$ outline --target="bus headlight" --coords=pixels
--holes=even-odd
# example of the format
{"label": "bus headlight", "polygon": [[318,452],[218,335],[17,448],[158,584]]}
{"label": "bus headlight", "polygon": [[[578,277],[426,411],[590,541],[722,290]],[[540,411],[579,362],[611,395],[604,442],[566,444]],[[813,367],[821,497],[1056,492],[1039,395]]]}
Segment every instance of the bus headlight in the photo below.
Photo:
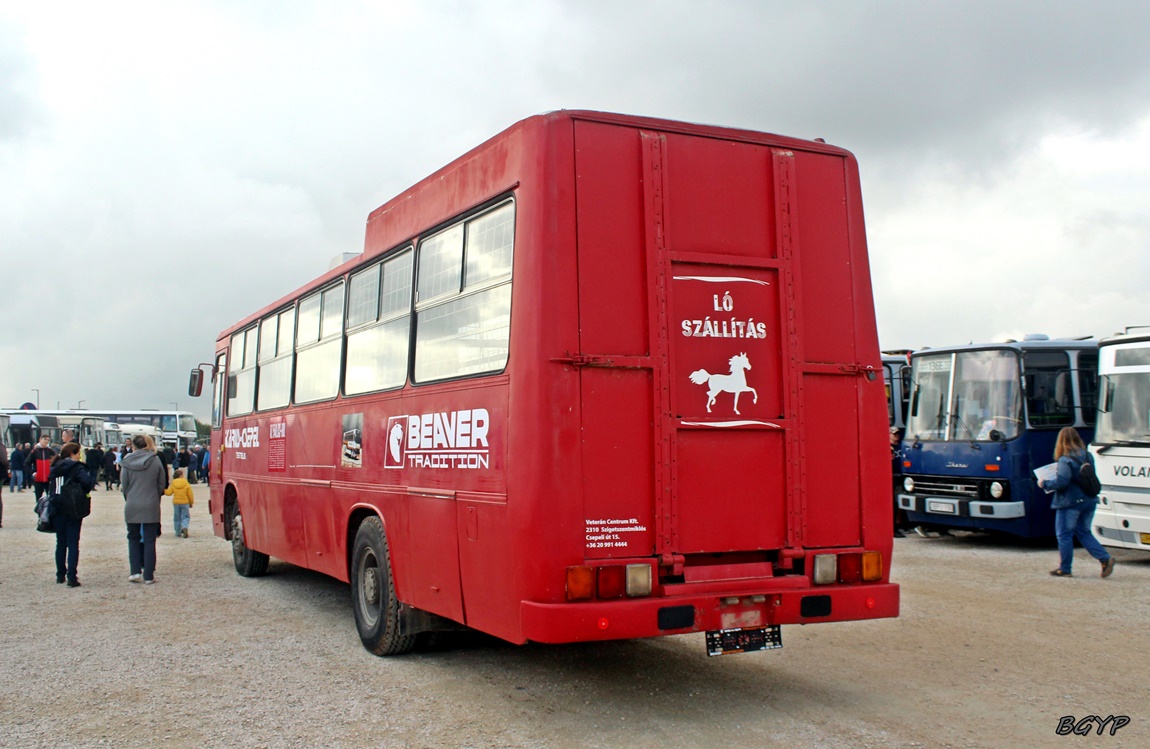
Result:
{"label": "bus headlight", "polygon": [[1000,499],[1004,493],[1004,487],[1000,482],[996,481],[990,484],[989,491],[991,497],[995,499]]}
{"label": "bus headlight", "polygon": [[904,478],[903,485],[905,492],[914,492],[914,480],[908,476]]}

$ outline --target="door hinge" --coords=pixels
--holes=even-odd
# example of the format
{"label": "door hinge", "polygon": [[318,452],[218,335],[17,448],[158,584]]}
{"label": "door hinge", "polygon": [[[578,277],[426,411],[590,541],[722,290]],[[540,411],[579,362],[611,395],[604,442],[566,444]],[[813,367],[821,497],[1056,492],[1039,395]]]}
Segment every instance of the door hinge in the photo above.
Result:
{"label": "door hinge", "polygon": [[555,357],[550,359],[551,362],[567,364],[577,367],[598,364],[604,362],[605,358],[601,356],[578,354],[577,355],[565,357]]}

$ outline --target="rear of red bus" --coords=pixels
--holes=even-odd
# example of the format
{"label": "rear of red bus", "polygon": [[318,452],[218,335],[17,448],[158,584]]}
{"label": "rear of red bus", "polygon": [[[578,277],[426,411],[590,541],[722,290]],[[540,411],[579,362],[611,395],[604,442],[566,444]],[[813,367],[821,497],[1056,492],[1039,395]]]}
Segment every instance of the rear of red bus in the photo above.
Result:
{"label": "rear of red bus", "polygon": [[[884,390],[869,276],[857,166],[849,152],[818,143],[725,129],[586,113],[553,117],[537,182],[520,187],[507,428],[507,504],[494,513],[505,521],[483,522],[484,506],[472,507],[474,539],[459,535],[468,623],[515,641],[565,642],[706,632],[712,654],[778,646],[778,626],[898,616],[898,587],[889,581],[892,528]],[[497,552],[482,552],[484,529],[500,526]],[[504,582],[520,594],[497,602]],[[498,583],[484,589],[483,575]]]}
{"label": "rear of red bus", "polygon": [[[423,299],[416,270],[412,359],[391,389],[349,396],[346,385],[326,400],[214,417],[212,511],[216,533],[230,539],[240,574],[262,574],[269,555],[349,581],[361,639],[376,653],[404,653],[420,631],[463,625],[515,642],[567,642],[705,632],[712,654],[778,646],[780,625],[897,616],[898,588],[889,581],[892,532],[885,396],[871,294],[856,163],[850,153],[824,144],[744,131],[598,113],[566,111],[525,119],[453,162],[370,214],[364,255],[223,332],[217,353],[216,407],[225,399],[224,350],[247,336],[251,353],[259,324],[383,260],[409,253],[418,269],[425,241],[493,214],[514,215],[514,247],[509,320],[502,370],[420,381],[420,316],[435,312]],[[487,345],[480,334],[465,333],[469,346]]]}

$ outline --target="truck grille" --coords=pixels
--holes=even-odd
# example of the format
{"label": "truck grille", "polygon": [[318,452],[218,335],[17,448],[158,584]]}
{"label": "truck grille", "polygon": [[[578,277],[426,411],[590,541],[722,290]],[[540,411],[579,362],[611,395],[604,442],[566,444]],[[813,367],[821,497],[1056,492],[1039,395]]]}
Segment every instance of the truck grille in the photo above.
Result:
{"label": "truck grille", "polygon": [[915,483],[914,490],[916,494],[936,496],[948,496],[964,498],[978,498],[978,487],[975,482],[962,479],[957,479],[934,477],[913,477]]}

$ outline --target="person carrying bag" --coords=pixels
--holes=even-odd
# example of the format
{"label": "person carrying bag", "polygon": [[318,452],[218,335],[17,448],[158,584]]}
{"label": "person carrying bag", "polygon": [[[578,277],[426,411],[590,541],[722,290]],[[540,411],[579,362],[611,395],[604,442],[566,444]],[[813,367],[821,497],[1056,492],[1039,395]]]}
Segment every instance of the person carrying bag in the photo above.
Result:
{"label": "person carrying bag", "polygon": [[79,444],[71,442],[64,446],[56,460],[52,464],[49,476],[48,515],[57,537],[56,556],[56,583],[67,583],[68,587],[80,587],[78,572],[79,542],[83,518],[90,514],[91,507],[89,494],[95,484],[95,480],[78,459],[81,449]]}

